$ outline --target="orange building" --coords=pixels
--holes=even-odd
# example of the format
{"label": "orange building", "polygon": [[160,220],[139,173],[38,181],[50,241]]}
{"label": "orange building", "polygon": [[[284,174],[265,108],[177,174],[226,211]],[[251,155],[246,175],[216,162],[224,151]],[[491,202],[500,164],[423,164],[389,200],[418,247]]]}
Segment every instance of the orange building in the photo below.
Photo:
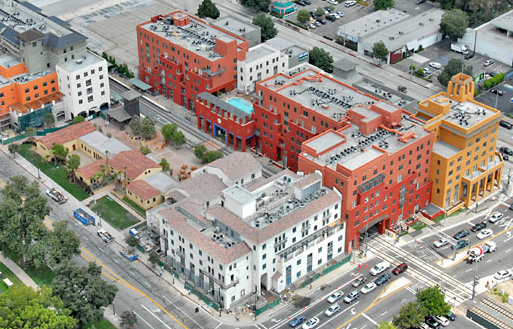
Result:
{"label": "orange building", "polygon": [[444,212],[451,213],[462,207],[468,207],[481,199],[495,189],[500,188],[503,164],[503,160],[501,154],[495,150],[501,112],[474,100],[474,82],[470,76],[461,73],[452,77],[446,92],[441,92],[419,103],[419,110],[416,117],[426,122],[425,128],[433,132],[435,136],[431,161],[431,180],[433,184],[431,199],[433,207],[428,215],[435,216]]}

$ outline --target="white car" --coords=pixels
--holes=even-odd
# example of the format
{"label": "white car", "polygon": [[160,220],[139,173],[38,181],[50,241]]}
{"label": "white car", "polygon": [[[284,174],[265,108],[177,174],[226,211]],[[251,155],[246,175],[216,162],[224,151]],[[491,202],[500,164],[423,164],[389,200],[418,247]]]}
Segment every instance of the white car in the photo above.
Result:
{"label": "white car", "polygon": [[338,291],[334,293],[327,299],[328,302],[333,304],[334,303],[338,300],[342,298],[344,295],[344,293],[340,291]]}
{"label": "white car", "polygon": [[356,1],[346,1],[344,4],[344,6],[349,7],[354,6],[352,5],[356,5]]}
{"label": "white car", "polygon": [[497,280],[502,280],[511,277],[511,272],[507,270],[501,270],[495,274],[494,277]]}
{"label": "white car", "polygon": [[448,326],[449,324],[449,320],[444,316],[443,316],[439,315],[441,316],[436,316],[435,319],[438,323],[444,327]]}
{"label": "white car", "polygon": [[492,235],[493,235],[493,231],[490,229],[484,229],[477,234],[477,238],[481,240],[486,238]]}
{"label": "white car", "polygon": [[338,15],[339,15],[339,16],[341,19],[344,15],[344,13],[340,11],[338,11],[334,12]]}
{"label": "white car", "polygon": [[445,239],[440,239],[434,242],[434,246],[435,248],[439,248],[449,244],[449,241]]}
{"label": "white car", "polygon": [[336,12],[333,12],[332,14],[331,12],[331,16],[335,17],[333,18],[339,19],[340,18],[340,14],[339,16]]}
{"label": "white car", "polygon": [[340,306],[336,303],[332,305],[325,311],[325,315],[329,317],[330,317],[334,314],[340,310]]}
{"label": "white car", "polygon": [[365,286],[360,289],[362,290],[360,290],[362,294],[366,294],[374,290],[377,286],[374,282],[371,282],[365,285]]}
{"label": "white car", "polygon": [[389,268],[390,267],[390,263],[386,261],[382,261],[384,262],[379,263],[373,267],[370,271],[371,276],[375,276],[383,272]]}
{"label": "white car", "polygon": [[338,2],[335,0],[327,0],[328,3],[334,5],[338,5]]}
{"label": "white car", "polygon": [[498,212],[494,212],[489,219],[490,224],[491,223],[495,223],[502,219],[504,215],[502,213]]}
{"label": "white car", "polygon": [[440,69],[442,68],[442,64],[441,64],[437,62],[431,62],[430,61],[429,66],[436,69]]}
{"label": "white car", "polygon": [[495,62],[492,60],[486,60],[483,64],[483,66],[487,67],[493,64]]}
{"label": "white car", "polygon": [[319,323],[320,322],[318,318],[316,317],[314,317],[310,319],[305,323],[303,324],[302,329],[310,329],[316,327]]}

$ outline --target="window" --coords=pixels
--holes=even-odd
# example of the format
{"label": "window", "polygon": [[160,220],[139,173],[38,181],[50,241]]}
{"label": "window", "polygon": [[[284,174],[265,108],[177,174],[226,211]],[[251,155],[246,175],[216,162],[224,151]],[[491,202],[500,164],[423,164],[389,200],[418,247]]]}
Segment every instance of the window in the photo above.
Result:
{"label": "window", "polygon": [[87,79],[89,80],[86,80],[86,86],[91,86],[91,79]]}
{"label": "window", "polygon": [[93,102],[93,96],[88,96],[88,100],[89,104],[91,102]]}
{"label": "window", "polygon": [[90,94],[92,94],[93,90],[92,92],[92,87],[88,87],[90,88],[87,88],[87,92],[88,96]]}

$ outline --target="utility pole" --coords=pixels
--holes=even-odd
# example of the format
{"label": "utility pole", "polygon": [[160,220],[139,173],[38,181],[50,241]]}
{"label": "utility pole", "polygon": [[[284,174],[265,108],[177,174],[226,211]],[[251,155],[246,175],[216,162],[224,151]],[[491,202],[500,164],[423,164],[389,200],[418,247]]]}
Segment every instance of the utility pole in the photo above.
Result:
{"label": "utility pole", "polygon": [[472,299],[473,300],[474,300],[476,292],[476,288],[479,278],[478,276],[474,276],[473,282]]}

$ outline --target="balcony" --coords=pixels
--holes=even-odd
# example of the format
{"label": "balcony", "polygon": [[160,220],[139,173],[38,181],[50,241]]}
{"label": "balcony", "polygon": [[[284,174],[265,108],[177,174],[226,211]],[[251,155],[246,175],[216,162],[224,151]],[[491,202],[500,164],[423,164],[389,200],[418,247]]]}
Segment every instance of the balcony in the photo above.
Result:
{"label": "balcony", "polygon": [[202,68],[202,72],[203,72],[210,76],[210,77],[218,75],[220,76],[226,69],[224,67],[216,71],[212,71],[212,70],[206,68]]}
{"label": "balcony", "polygon": [[177,256],[179,256],[181,258],[185,258],[185,257],[184,253],[179,251],[180,250],[176,250],[175,252]]}
{"label": "balcony", "polygon": [[237,277],[236,280],[228,284],[225,284],[217,279],[217,278],[209,273],[204,271],[201,269],[199,269],[200,274],[202,274],[204,275],[213,281],[217,284],[224,290],[228,289],[238,284],[239,283],[239,279]]}

